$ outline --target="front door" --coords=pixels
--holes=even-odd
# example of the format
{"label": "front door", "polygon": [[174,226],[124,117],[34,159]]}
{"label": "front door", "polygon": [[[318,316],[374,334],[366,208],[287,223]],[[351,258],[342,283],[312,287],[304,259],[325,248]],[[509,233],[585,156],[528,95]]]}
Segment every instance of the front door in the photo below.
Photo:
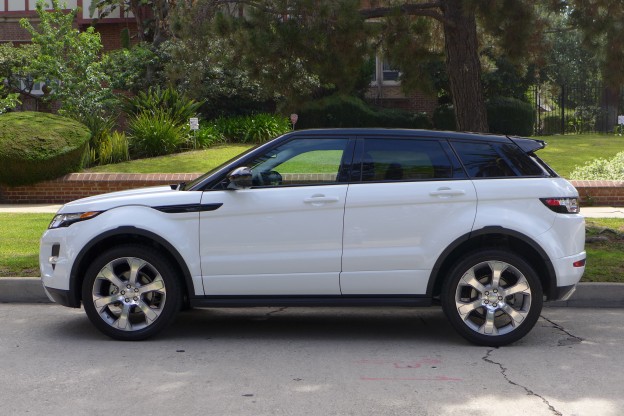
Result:
{"label": "front door", "polygon": [[296,138],[267,151],[246,164],[253,172],[253,188],[240,190],[208,190],[202,194],[202,205],[208,206],[222,204],[218,209],[200,213],[200,256],[205,294],[210,296],[243,295],[267,296],[286,295],[340,295],[339,276],[341,265],[344,209],[348,184],[340,179],[339,173],[349,142],[349,138]]}

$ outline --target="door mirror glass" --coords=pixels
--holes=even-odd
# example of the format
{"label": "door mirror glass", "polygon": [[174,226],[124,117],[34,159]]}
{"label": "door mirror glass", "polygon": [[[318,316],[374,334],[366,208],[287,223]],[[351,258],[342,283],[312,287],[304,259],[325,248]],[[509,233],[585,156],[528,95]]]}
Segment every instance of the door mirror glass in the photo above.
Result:
{"label": "door mirror glass", "polygon": [[229,189],[237,190],[242,189],[247,189],[252,187],[252,170],[247,167],[239,167],[230,172],[228,176],[229,183],[227,187]]}

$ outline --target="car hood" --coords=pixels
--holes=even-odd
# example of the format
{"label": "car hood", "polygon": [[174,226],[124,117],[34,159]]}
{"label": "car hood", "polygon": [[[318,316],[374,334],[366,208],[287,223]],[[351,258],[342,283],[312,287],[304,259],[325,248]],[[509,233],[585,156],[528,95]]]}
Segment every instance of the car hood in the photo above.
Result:
{"label": "car hood", "polygon": [[124,206],[147,206],[145,207],[180,205],[185,205],[199,203],[201,199],[201,192],[192,192],[175,190],[170,186],[156,186],[108,193],[75,200],[64,205],[59,209],[58,213],[75,213],[91,211],[103,211]]}

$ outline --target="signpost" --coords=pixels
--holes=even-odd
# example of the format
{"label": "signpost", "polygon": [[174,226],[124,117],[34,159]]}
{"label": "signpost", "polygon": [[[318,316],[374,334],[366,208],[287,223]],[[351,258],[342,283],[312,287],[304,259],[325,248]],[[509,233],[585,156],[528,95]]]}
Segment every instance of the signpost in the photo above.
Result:
{"label": "signpost", "polygon": [[199,120],[197,117],[193,117],[189,119],[189,122],[190,130],[193,131],[194,144],[194,148],[197,148],[196,131],[199,130]]}
{"label": "signpost", "polygon": [[298,119],[298,115],[295,113],[294,113],[290,115],[290,120],[292,124],[292,128],[294,131],[295,127],[296,122],[297,124]]}

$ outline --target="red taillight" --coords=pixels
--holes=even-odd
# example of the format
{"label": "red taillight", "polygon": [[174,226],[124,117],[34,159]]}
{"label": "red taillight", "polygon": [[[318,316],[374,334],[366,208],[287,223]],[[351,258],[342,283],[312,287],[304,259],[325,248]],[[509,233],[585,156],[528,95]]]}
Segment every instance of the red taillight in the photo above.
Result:
{"label": "red taillight", "polygon": [[541,198],[542,203],[554,212],[566,214],[575,214],[580,212],[580,207],[578,203],[578,198],[569,198],[565,197],[563,198]]}
{"label": "red taillight", "polygon": [[586,259],[582,259],[584,260],[580,260],[573,263],[573,267],[584,267],[586,263]]}

